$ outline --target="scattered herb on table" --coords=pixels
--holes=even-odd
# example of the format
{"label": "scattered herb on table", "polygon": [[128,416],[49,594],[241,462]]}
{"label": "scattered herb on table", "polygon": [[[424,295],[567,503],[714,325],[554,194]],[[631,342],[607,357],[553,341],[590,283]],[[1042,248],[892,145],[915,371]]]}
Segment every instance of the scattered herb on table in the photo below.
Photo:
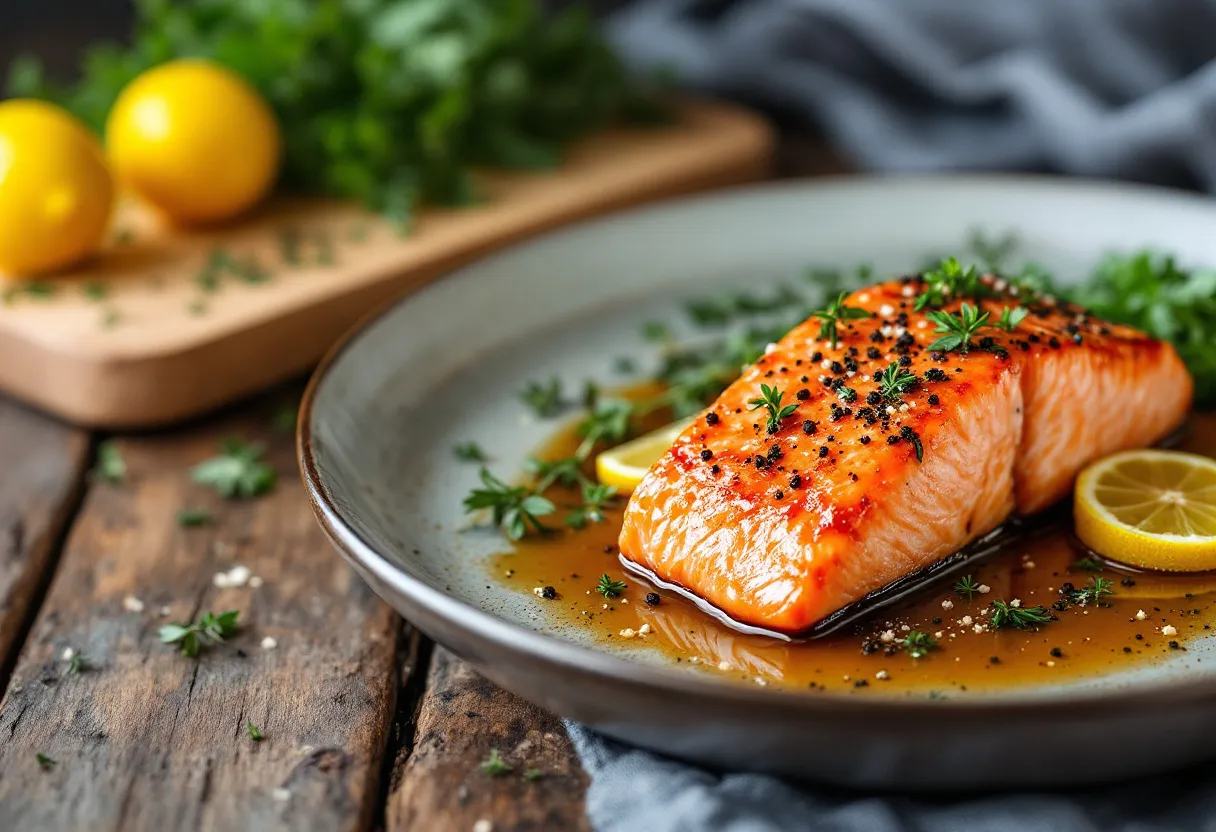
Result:
{"label": "scattered herb on table", "polygon": [[561,380],[556,377],[552,377],[546,382],[529,381],[520,393],[521,400],[541,418],[551,418],[562,412],[566,406],[563,397]]}
{"label": "scattered herb on table", "polygon": [[44,770],[48,770],[57,765],[57,761],[43,753],[39,752],[34,755],[39,766]]}
{"label": "scattered herb on table", "polygon": [[124,481],[127,471],[127,466],[124,458],[113,440],[104,440],[97,446],[97,457],[92,473],[94,479],[112,483],[120,483]]}
{"label": "scattered herb on table", "polygon": [[474,169],[484,167],[523,169],[553,168],[568,144],[620,118],[645,121],[665,116],[651,85],[634,82],[600,34],[591,16],[577,7],[554,14],[539,0],[465,0],[459,3],[370,0],[300,4],[299,0],[213,0],[187,3],[138,2],[130,46],[102,45],[85,53],[80,80],[67,88],[49,83],[35,58],[17,59],[9,77],[8,95],[47,98],[62,104],[99,132],[119,91],[143,70],[177,57],[213,58],[247,79],[274,108],[284,139],[283,186],[294,191],[328,194],[360,201],[406,228],[420,202],[462,206],[480,199]]}
{"label": "scattered herb on table", "polygon": [[464,508],[468,512],[491,508],[494,525],[504,527],[510,540],[519,540],[524,536],[529,525],[536,531],[541,533],[550,531],[538,518],[554,513],[555,507],[551,501],[523,486],[510,486],[498,479],[487,468],[481,468],[480,477],[484,487],[473,490],[464,500]]}
{"label": "scattered herb on table", "polygon": [[262,742],[265,738],[265,734],[251,721],[247,721],[247,733],[250,739],[255,742]]}
{"label": "scattered herb on table", "polygon": [[458,460],[468,462],[484,462],[488,461],[488,457],[482,448],[476,443],[471,441],[456,444],[453,448],[453,454]]}
{"label": "scattered herb on table", "polygon": [[211,515],[206,509],[196,508],[183,508],[177,512],[176,518],[178,525],[184,528],[191,528],[204,526],[210,524],[212,519]]}
{"label": "scattered herb on table", "polygon": [[775,434],[780,430],[781,422],[793,414],[797,408],[797,401],[783,406],[782,401],[784,394],[775,387],[761,383],[761,397],[750,399],[748,403],[750,411],[765,408],[768,412],[766,429],[768,434]]}
{"label": "scattered herb on table", "polygon": [[274,489],[278,477],[273,467],[261,461],[264,451],[263,446],[234,439],[224,441],[220,454],[195,466],[190,473],[195,484],[210,486],[224,499],[251,498],[264,494]]}
{"label": "scattered herb on table", "polygon": [[609,575],[605,573],[601,577],[598,582],[596,588],[596,592],[600,593],[604,598],[614,598],[622,595],[627,587],[625,582],[611,579]]}
{"label": "scattered herb on table", "polygon": [[1015,606],[1011,603],[1000,600],[991,602],[992,613],[990,617],[991,628],[997,629],[1010,627],[1020,629],[1053,622],[1055,618],[1047,609],[1041,606],[1026,607]]}
{"label": "scattered herb on table", "polygon": [[492,748],[487,758],[479,764],[480,770],[489,777],[498,777],[511,772],[515,769],[505,761],[501,756],[497,748]]}
{"label": "scattered herb on table", "polygon": [[937,642],[933,636],[925,632],[912,630],[899,640],[900,645],[910,657],[916,659],[924,657],[932,650],[938,647]]}
{"label": "scattered herb on table", "polygon": [[841,291],[833,302],[822,308],[811,313],[811,317],[818,318],[821,322],[820,329],[817,337],[821,340],[828,340],[832,349],[837,348],[839,338],[838,323],[869,318],[873,316],[870,312],[861,308],[846,306],[843,302],[848,293]]}
{"label": "scattered herb on table", "polygon": [[91,656],[82,650],[72,651],[68,658],[66,671],[68,675],[75,675],[88,670],[92,667],[93,663]]}
{"label": "scattered herb on table", "polygon": [[224,612],[217,616],[210,612],[206,612],[195,622],[184,624],[164,624],[159,630],[160,642],[167,644],[180,644],[181,655],[191,658],[196,658],[204,646],[220,643],[235,633],[238,629],[237,620],[240,612],[234,610]]}
{"label": "scattered herb on table", "polygon": [[976,594],[980,593],[980,584],[976,581],[972,575],[966,575],[954,584],[954,590],[959,596],[971,601]]}
{"label": "scattered herb on table", "polygon": [[929,346],[929,351],[956,351],[965,352],[969,350],[971,339],[980,328],[987,325],[989,312],[979,312],[978,308],[963,301],[958,315],[943,311],[933,311],[926,313],[926,317],[937,325],[935,332],[942,335]]}

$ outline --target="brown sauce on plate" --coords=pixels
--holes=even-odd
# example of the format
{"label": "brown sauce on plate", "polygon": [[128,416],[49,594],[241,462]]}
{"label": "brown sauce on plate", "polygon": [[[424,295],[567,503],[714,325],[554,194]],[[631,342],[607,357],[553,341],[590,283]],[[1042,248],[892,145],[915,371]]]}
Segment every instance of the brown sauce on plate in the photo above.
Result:
{"label": "brown sauce on plate", "polygon": [[[1008,544],[962,571],[990,589],[967,600],[952,589],[958,574],[932,583],[864,620],[820,639],[794,642],[741,633],[696,608],[689,600],[660,589],[622,568],[616,549],[622,514],[620,506],[608,512],[605,523],[520,541],[512,552],[493,557],[489,568],[496,579],[533,597],[535,604],[557,624],[579,628],[608,643],[659,652],[676,664],[752,684],[872,693],[944,696],[962,692],[1070,682],[1119,671],[1187,649],[1187,642],[1216,626],[1216,573],[1178,574],[1139,572],[1104,561],[1100,572],[1091,568],[1094,557],[1073,537],[1068,521]],[[1036,629],[982,629],[991,616],[990,602],[996,599],[1046,607],[1059,619]],[[1065,581],[1082,588],[1096,575],[1113,582],[1113,592],[1102,604],[1053,609]],[[1180,449],[1216,457],[1216,415],[1198,415],[1192,419]],[[910,629],[930,634],[939,645],[921,658],[913,658],[896,644]],[[571,429],[557,436],[538,456],[551,460],[569,456],[579,440]],[[605,598],[595,588],[603,573],[628,585],[621,597]],[[572,493],[556,487],[547,494],[561,510],[575,501]],[[557,594],[547,600],[533,593],[551,585]],[[645,602],[651,592],[661,599],[655,606]],[[1177,634],[1163,634],[1169,625]]]}

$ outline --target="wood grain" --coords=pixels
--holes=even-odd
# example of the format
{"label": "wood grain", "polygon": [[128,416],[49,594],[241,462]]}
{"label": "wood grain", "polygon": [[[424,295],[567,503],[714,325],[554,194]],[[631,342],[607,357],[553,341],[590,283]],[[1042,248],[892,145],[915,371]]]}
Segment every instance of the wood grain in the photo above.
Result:
{"label": "wood grain", "polygon": [[[471,830],[484,819],[495,832],[514,830],[589,830],[583,798],[588,782],[559,718],[495,686],[441,647],[435,650],[425,691],[418,710],[412,750],[395,776],[388,798],[385,828],[391,832],[411,830]],[[495,747],[514,771],[492,778],[479,767]],[[523,776],[529,769],[539,772],[539,779],[529,780]]]}
{"label": "wood grain", "polygon": [[[314,364],[337,338],[366,313],[412,287],[500,246],[573,220],[643,201],[761,178],[770,165],[772,134],[762,119],[731,104],[688,103],[672,126],[607,130],[574,147],[560,169],[546,173],[493,173],[482,177],[487,202],[467,209],[423,211],[408,238],[354,205],[317,200],[276,202],[231,229],[190,233],[165,229],[146,213],[125,205],[116,224],[125,237],[83,267],[52,282],[50,298],[19,293],[0,309],[0,388],[72,421],[111,428],[159,426],[197,414],[297,374]],[[200,285],[199,278],[217,246],[240,262],[254,257],[269,279],[252,283],[227,269],[215,274],[215,284]],[[80,287],[101,281],[108,287],[106,300],[89,299]],[[298,257],[285,255],[284,232],[298,237]]]}
{"label": "wood grain", "polygon": [[[400,621],[335,554],[315,522],[293,468],[290,436],[274,434],[264,414],[227,418],[185,432],[117,441],[130,469],[126,484],[92,484],[0,710],[0,829],[367,829],[379,812],[382,760],[399,684]],[[213,454],[220,439],[231,435],[267,439],[281,482],[276,493],[256,500],[226,503],[189,481],[188,468]],[[156,631],[165,622],[191,620],[202,611],[240,610],[241,632],[192,661],[159,642]],[[243,564],[264,582],[260,587],[215,587],[213,574]],[[181,506],[200,506],[214,511],[214,526],[180,529],[173,518]],[[88,651],[94,666],[70,676],[61,655],[67,647]],[[264,732],[265,740],[256,744],[246,733],[249,720]],[[46,771],[38,765],[37,752],[58,761]],[[278,640],[275,650],[260,646],[264,636]],[[143,602],[143,612],[131,611],[129,597]]]}
{"label": "wood grain", "polygon": [[5,399],[0,399],[0,506],[0,691],[7,679],[22,638],[47,585],[61,539],[82,489],[89,453],[89,434],[35,413]]}

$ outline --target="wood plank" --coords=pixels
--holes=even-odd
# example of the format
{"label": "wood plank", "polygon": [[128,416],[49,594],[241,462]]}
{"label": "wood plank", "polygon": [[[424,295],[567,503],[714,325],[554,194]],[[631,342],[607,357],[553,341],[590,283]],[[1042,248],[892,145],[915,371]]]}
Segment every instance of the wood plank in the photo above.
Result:
{"label": "wood plank", "polygon": [[[395,773],[389,793],[385,828],[391,832],[426,829],[472,830],[485,820],[495,832],[514,830],[590,830],[584,811],[584,796],[588,781],[559,718],[493,685],[443,648],[435,648],[425,693],[419,706],[412,751]],[[514,770],[493,778],[479,768],[493,748]],[[523,774],[533,768],[541,774],[537,780],[526,779]]]}
{"label": "wood plank", "polygon": [[[18,296],[0,309],[0,388],[71,420],[111,428],[159,426],[197,414],[300,373],[316,362],[340,335],[377,305],[491,250],[573,220],[649,200],[762,178],[769,170],[772,134],[762,118],[735,105],[688,101],[672,125],[610,129],[573,146],[562,166],[551,172],[492,172],[482,177],[487,202],[466,209],[425,209],[408,238],[357,205],[324,200],[277,200],[228,229],[185,232],[163,228],[148,212],[124,205],[115,224],[123,239],[68,275],[47,282],[56,290],[51,297]],[[199,283],[217,246],[241,263],[257,262],[258,279],[228,267],[210,273],[216,280]],[[108,296],[102,304],[82,293],[81,284],[104,282]],[[298,256],[291,257],[284,232],[298,236]]]}
{"label": "wood plank", "polygon": [[49,582],[59,544],[82,487],[89,455],[89,435],[83,430],[72,428],[0,397],[0,517],[0,691],[4,686],[36,605]]}
{"label": "wood plank", "polygon": [[[265,413],[246,413],[183,432],[117,441],[130,470],[125,484],[92,484],[47,597],[28,638],[0,713],[0,829],[367,829],[378,813],[382,759],[399,685],[400,621],[337,556],[315,522],[294,469],[290,436],[274,432]],[[190,466],[213,455],[220,439],[231,435],[266,440],[281,482],[275,493],[252,501],[226,502],[188,480]],[[188,621],[205,610],[240,610],[241,632],[192,661],[158,641],[157,629],[166,622]],[[241,564],[262,580],[261,586],[216,587],[212,576]],[[214,526],[180,529],[174,515],[183,506],[201,506],[214,512]],[[96,666],[71,676],[61,655],[67,647],[87,650]],[[255,743],[246,732],[250,719],[265,733],[265,741]],[[40,752],[58,761],[45,771],[34,757]],[[275,650],[260,646],[266,636],[278,640]],[[132,611],[129,596],[143,603],[143,611]]]}

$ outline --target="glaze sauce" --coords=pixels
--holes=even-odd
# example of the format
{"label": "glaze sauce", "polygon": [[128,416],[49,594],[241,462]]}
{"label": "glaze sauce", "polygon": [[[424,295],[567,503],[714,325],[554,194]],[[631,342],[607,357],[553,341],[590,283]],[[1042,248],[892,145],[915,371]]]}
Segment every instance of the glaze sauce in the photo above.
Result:
{"label": "glaze sauce", "polygon": [[[493,577],[531,596],[555,624],[579,627],[600,640],[626,648],[657,651],[679,665],[753,684],[790,686],[810,690],[847,690],[862,696],[873,693],[941,696],[1017,686],[1062,683],[1113,672],[1187,649],[1187,642],[1216,625],[1216,573],[1185,575],[1139,572],[1102,560],[1101,572],[1077,566],[1079,561],[1094,561],[1064,523],[1007,545],[965,572],[990,590],[969,600],[952,590],[957,575],[940,580],[845,630],[815,641],[788,642],[737,631],[705,614],[679,595],[663,591],[621,568],[616,547],[623,512],[620,507],[607,512],[606,523],[520,541],[513,551],[491,559]],[[974,630],[987,621],[990,602],[997,599],[1047,607],[1059,619],[1036,630]],[[1082,588],[1095,574],[1113,582],[1114,593],[1099,606],[1070,606],[1061,612],[1051,608],[1065,581]],[[1216,457],[1216,415],[1194,416],[1180,448]],[[882,635],[900,639],[910,629],[934,635],[939,648],[916,660]],[[580,440],[571,429],[558,435],[538,456],[551,460],[569,456]],[[605,598],[594,590],[602,573],[628,585],[621,597]],[[574,493],[555,487],[547,495],[561,510],[577,502]],[[550,585],[558,595],[549,601],[533,593]],[[657,594],[660,603],[648,605],[646,595]],[[1165,626],[1175,627],[1177,634],[1163,635]]]}

